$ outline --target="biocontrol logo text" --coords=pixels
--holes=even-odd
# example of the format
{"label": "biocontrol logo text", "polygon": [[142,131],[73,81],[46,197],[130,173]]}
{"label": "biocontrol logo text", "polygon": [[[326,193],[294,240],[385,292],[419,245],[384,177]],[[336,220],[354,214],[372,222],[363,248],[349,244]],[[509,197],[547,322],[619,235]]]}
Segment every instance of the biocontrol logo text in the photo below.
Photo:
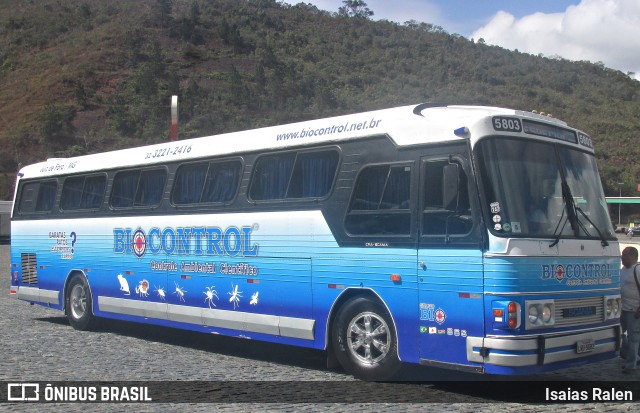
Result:
{"label": "biocontrol logo text", "polygon": [[373,118],[374,119],[367,120],[357,123],[346,122],[340,125],[332,125],[327,127],[314,129],[312,128],[304,128],[299,131],[281,134],[277,134],[277,141],[281,141],[285,140],[307,138],[319,136],[335,134],[351,132],[377,128],[379,127],[382,120]]}

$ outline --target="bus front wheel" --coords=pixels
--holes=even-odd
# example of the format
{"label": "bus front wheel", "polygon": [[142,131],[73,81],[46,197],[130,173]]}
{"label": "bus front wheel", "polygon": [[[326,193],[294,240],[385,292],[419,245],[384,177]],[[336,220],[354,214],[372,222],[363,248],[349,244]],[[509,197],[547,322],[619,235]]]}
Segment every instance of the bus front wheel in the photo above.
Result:
{"label": "bus front wheel", "polygon": [[86,278],[80,275],[75,275],[70,281],[65,294],[65,311],[70,324],[75,330],[88,330],[96,326],[96,319],[92,312],[92,299]]}
{"label": "bus front wheel", "polygon": [[400,366],[400,362],[397,353],[396,331],[389,313],[383,306],[366,298],[361,297],[352,300],[342,306],[336,316],[332,331],[332,344],[336,357],[343,368],[356,377],[366,380],[388,380],[395,374]]}

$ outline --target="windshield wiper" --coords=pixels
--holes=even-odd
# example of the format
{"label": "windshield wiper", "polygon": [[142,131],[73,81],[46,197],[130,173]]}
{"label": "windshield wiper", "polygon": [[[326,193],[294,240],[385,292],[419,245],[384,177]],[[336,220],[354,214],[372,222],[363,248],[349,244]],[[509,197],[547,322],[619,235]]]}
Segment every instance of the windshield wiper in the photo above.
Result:
{"label": "windshield wiper", "polygon": [[[563,178],[561,186],[563,199],[565,206],[559,221],[554,232],[555,240],[549,246],[550,249],[558,244],[562,233],[568,220],[576,238],[579,236],[579,222],[577,218],[575,203],[569,187],[565,180]],[[564,216],[565,209],[567,213],[567,217],[558,233],[557,231]]]}
{"label": "windshield wiper", "polygon": [[554,235],[555,237],[554,242],[552,242],[549,246],[549,248],[552,248],[558,244],[560,240],[561,235],[567,222],[567,219],[564,220],[564,225],[563,223],[562,227],[558,233],[558,229],[563,221],[565,210],[564,208],[554,231]]}
{"label": "windshield wiper", "polygon": [[558,244],[562,233],[566,224],[567,220],[570,222],[575,237],[578,237],[581,228],[587,236],[592,236],[589,232],[582,222],[581,222],[577,213],[578,212],[593,226],[598,234],[601,241],[601,245],[604,247],[608,246],[609,244],[600,230],[586,214],[583,210],[575,205],[575,201],[572,195],[570,188],[566,182],[562,182],[562,193],[566,208],[567,213],[567,217],[559,233],[557,231],[564,215],[564,209],[553,235],[557,236],[554,241],[548,246],[551,248]]}
{"label": "windshield wiper", "polygon": [[[600,230],[591,220],[585,213],[582,209],[578,207],[576,209],[594,228],[598,234],[600,238],[602,247],[605,247],[609,245],[609,244]],[[582,223],[580,223],[580,225],[583,229],[588,236],[589,234],[588,232]]]}
{"label": "windshield wiper", "polygon": [[571,191],[567,182],[563,179],[562,186],[562,193],[563,199],[565,203],[568,218],[575,237],[579,237],[579,221],[576,212],[576,206]]}

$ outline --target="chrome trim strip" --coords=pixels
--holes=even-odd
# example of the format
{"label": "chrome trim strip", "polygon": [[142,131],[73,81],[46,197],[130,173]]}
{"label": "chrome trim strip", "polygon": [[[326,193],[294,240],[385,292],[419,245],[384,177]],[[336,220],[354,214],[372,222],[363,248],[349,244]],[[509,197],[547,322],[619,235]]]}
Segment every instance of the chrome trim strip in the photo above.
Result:
{"label": "chrome trim strip", "polygon": [[21,286],[17,287],[17,297],[22,300],[29,301],[41,302],[49,304],[59,305],[59,292],[54,290],[47,290],[33,287]]}
{"label": "chrome trim strip", "polygon": [[[615,340],[616,336],[615,327],[609,327],[605,329],[583,333],[552,337],[545,337],[545,344],[544,365],[560,361],[577,359],[616,350]],[[510,351],[535,350],[539,347],[536,339],[514,339],[510,338],[502,339],[475,337],[467,337],[466,347],[467,351],[467,361],[477,362],[501,366],[521,367],[538,365],[538,355],[534,353],[525,355],[517,354],[500,354],[492,352],[492,350]],[[596,342],[594,350],[583,354],[578,354],[575,349],[556,351],[551,350],[562,347],[575,346],[578,340],[592,339]],[[479,351],[473,348],[488,348],[488,353],[486,357],[482,357]],[[606,340],[613,339],[612,341],[604,343],[597,343],[598,340]]]}
{"label": "chrome trim strip", "polygon": [[98,296],[98,306],[101,311],[166,320],[213,327],[245,331],[272,335],[310,340],[314,339],[315,320],[262,314],[261,314],[185,306],[153,302],[149,302],[102,296]]}
{"label": "chrome trim strip", "polygon": [[606,288],[608,289],[588,290],[574,290],[552,291],[522,292],[499,292],[485,291],[483,295],[494,296],[510,296],[533,295],[531,296],[539,295],[543,295],[547,296],[555,294],[566,294],[589,293],[599,293],[615,291],[615,292],[619,292],[619,288]]}
{"label": "chrome trim strip", "polygon": [[[593,327],[591,328],[583,329],[560,332],[551,333],[547,333],[543,334],[545,338],[564,336],[568,334],[582,333],[586,333],[595,331],[599,331],[603,329],[602,327]],[[531,334],[529,335],[487,335],[486,338],[497,339],[537,339],[541,334]],[[609,326],[606,328],[610,328],[614,326]]]}

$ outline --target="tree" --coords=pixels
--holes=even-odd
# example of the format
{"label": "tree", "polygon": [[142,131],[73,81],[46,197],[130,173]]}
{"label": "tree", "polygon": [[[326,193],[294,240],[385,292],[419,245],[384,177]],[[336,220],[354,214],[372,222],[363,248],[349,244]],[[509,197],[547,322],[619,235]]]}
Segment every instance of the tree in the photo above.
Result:
{"label": "tree", "polygon": [[340,7],[338,10],[338,15],[343,17],[367,19],[375,14],[373,11],[369,9],[367,3],[362,0],[344,0],[343,2],[344,6]]}

